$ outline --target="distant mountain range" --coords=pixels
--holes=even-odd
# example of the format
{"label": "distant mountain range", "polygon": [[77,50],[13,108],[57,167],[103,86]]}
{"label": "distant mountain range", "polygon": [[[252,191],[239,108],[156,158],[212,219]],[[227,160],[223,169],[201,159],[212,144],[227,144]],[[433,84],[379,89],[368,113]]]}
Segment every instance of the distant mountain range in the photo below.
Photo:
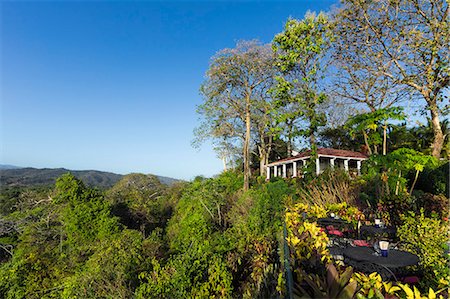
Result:
{"label": "distant mountain range", "polygon": [[17,166],[11,165],[6,165],[0,164],[0,170],[7,169],[15,169],[22,168]]}
{"label": "distant mountain range", "polygon": [[[80,171],[76,170],[70,170],[63,168],[56,168],[52,169],[48,168],[39,169],[35,168],[22,168],[11,165],[0,165],[0,186],[37,186],[54,185],[57,178],[66,173],[71,172],[76,177],[82,180],[87,185],[91,187],[97,187],[103,189],[111,187],[121,179],[124,175],[107,172],[92,170],[84,170]],[[179,180],[170,177],[156,176],[163,184],[170,185]]]}

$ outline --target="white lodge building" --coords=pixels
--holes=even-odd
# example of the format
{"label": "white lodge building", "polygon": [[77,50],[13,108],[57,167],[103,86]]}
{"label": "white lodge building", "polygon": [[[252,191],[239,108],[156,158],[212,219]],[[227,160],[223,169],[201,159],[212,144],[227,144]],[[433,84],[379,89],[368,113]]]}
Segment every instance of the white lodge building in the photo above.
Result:
{"label": "white lodge building", "polygon": [[[340,168],[352,174],[360,174],[361,162],[369,158],[363,153],[346,150],[342,150],[327,148],[320,148],[316,150],[318,155],[315,162],[316,166],[316,174],[319,174],[328,168]],[[267,179],[280,176],[284,178],[289,177],[302,177],[304,173],[304,169],[306,166],[306,161],[311,158],[311,149],[291,157],[287,158],[271,163],[266,166]]]}

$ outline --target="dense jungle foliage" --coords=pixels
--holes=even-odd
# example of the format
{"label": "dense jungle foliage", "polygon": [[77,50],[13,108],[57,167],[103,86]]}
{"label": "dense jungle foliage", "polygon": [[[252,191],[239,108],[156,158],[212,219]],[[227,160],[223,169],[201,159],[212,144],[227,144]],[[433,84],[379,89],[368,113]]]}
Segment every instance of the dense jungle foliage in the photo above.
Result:
{"label": "dense jungle foliage", "polygon": [[[314,226],[314,221],[301,223],[303,209],[308,211],[308,216],[326,216],[331,210],[354,224],[361,215],[371,213],[383,213],[386,221],[398,221],[400,238],[421,246],[410,249],[422,259],[420,266],[426,281],[418,287],[426,292],[430,286],[437,290],[448,280],[448,257],[444,255],[448,219],[448,198],[444,195],[436,195],[417,189],[412,196],[402,191],[401,201],[409,203],[408,208],[400,212],[398,206],[386,204],[390,200],[399,200],[397,196],[381,196],[382,190],[372,189],[372,182],[378,177],[368,172],[356,180],[341,172],[327,172],[318,177],[299,179],[276,179],[266,182],[260,178],[254,178],[250,190],[242,192],[243,175],[238,171],[229,171],[210,179],[198,177],[191,182],[181,182],[171,186],[161,184],[156,177],[142,174],[129,174],[106,192],[86,187],[81,181],[69,173],[60,177],[53,189],[15,190],[2,190],[1,198],[5,208],[0,213],[0,295],[5,298],[279,298],[287,295],[285,239],[290,249],[290,260],[296,282],[302,282],[300,269],[320,273],[326,271],[326,264],[309,263],[316,256],[328,256],[326,245],[327,237]],[[300,242],[292,237],[308,233],[309,237]],[[357,279],[379,281],[359,274]],[[443,165],[423,172],[439,172]],[[287,223],[287,235],[283,235],[283,222]],[[375,209],[371,209],[371,203],[376,202]],[[361,294],[367,290],[360,288]]]}
{"label": "dense jungle foliage", "polygon": [[0,294],[6,298],[131,298],[165,297],[170,298],[205,297],[272,296],[276,293],[277,276],[280,270],[278,252],[283,205],[283,195],[294,191],[284,180],[260,185],[245,193],[241,191],[242,175],[234,172],[227,172],[213,179],[196,178],[193,182],[176,184],[170,187],[161,184],[155,177],[138,174],[127,175],[113,187],[104,192],[88,188],[70,173],[60,177],[52,190],[22,191],[11,195],[9,190],[3,190],[2,197],[4,203],[9,199],[10,212],[2,210],[0,238],[1,249]]}

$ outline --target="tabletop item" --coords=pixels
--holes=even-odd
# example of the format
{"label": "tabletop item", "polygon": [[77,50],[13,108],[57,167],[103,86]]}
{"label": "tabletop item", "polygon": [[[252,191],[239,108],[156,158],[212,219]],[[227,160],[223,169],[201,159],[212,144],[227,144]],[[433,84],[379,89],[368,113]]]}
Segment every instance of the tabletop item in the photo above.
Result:
{"label": "tabletop item", "polygon": [[377,219],[373,220],[375,221],[375,227],[378,227],[376,228],[381,227],[381,219]]}
{"label": "tabletop item", "polygon": [[388,241],[381,241],[380,240],[379,245],[381,252],[381,256],[384,257],[388,257],[388,253],[389,243]]}

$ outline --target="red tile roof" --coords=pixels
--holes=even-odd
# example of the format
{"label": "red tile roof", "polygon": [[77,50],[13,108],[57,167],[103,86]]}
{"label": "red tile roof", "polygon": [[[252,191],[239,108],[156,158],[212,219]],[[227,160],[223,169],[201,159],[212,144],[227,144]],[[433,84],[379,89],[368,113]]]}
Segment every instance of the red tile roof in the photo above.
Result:
{"label": "red tile roof", "polygon": [[[368,158],[368,156],[362,153],[347,150],[343,150],[328,148],[319,148],[316,153],[320,156],[329,156],[347,158],[354,158],[359,160],[360,159],[364,160]],[[279,160],[268,164],[269,166],[275,164],[292,160],[295,160],[306,157],[310,157],[311,153],[311,150],[307,150],[295,156]]]}

